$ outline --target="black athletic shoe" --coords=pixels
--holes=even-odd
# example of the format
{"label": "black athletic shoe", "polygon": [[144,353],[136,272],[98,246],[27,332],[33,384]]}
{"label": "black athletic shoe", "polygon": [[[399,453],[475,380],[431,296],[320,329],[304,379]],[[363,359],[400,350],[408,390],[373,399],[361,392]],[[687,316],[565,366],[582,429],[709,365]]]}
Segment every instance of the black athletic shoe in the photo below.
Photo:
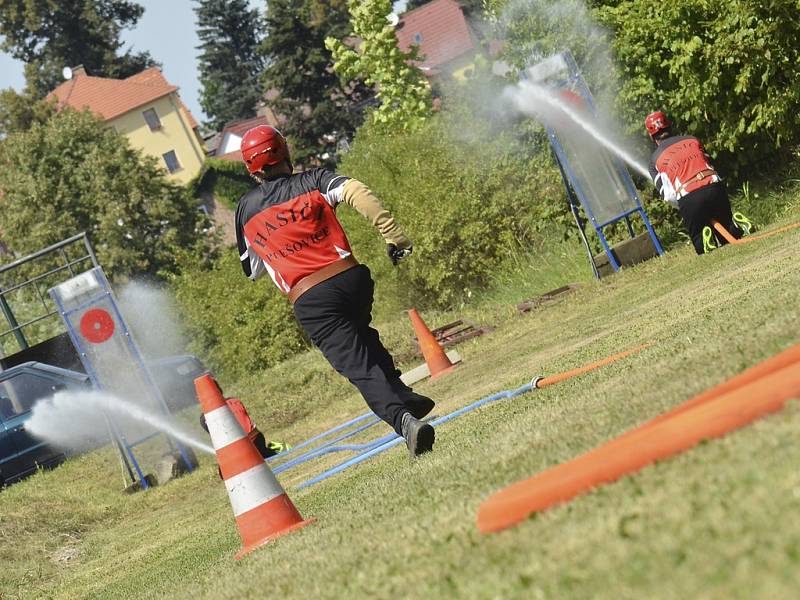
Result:
{"label": "black athletic shoe", "polygon": [[435,440],[435,432],[433,427],[429,424],[418,420],[410,413],[405,413],[402,418],[401,430],[406,442],[411,457],[413,458],[427,452],[431,451]]}
{"label": "black athletic shoe", "polygon": [[409,412],[417,419],[421,419],[430,413],[436,405],[430,398],[421,395],[414,392],[410,392],[402,396],[405,405]]}

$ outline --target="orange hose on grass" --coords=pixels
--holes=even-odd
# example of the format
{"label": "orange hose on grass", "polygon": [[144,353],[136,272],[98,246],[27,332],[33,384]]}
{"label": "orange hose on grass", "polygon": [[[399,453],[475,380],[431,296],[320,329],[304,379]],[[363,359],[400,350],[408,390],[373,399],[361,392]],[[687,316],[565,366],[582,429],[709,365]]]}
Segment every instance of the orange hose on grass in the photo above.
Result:
{"label": "orange hose on grass", "polygon": [[771,236],[785,231],[800,227],[800,223],[796,223],[785,226],[778,229],[762,233],[763,234],[749,236],[742,239],[737,239],[721,224],[717,221],[712,219],[711,223],[715,230],[729,243],[734,245],[747,243]]}
{"label": "orange hose on grass", "polygon": [[652,345],[650,342],[615,354],[589,364],[568,371],[545,377],[536,382],[535,387],[540,388],[559,383],[565,380],[585,373],[614,362],[630,355],[638,352]]}
{"label": "orange hose on grass", "polygon": [[800,343],[787,349],[751,367],[739,374],[701,393],[693,398],[631,430],[612,441],[617,442],[637,432],[650,427],[663,421],[709,401],[744,385],[752,382],[792,364],[800,362]]}
{"label": "orange hose on grass", "polygon": [[765,415],[781,410],[789,398],[800,396],[800,363],[793,363],[661,422],[627,435],[624,440],[614,440],[567,462],[512,485],[493,495],[481,504],[477,517],[478,528],[482,533],[494,532],[515,525],[533,513],[566,501],[601,484],[613,481],[657,461],[689,449],[704,439],[718,437],[744,426]]}

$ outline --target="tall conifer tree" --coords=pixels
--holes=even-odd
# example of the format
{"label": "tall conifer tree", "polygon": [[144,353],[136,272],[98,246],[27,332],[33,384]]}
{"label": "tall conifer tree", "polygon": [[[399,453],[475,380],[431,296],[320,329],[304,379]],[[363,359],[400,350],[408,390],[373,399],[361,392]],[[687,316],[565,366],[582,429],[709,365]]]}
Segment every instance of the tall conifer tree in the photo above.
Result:
{"label": "tall conifer tree", "polygon": [[363,119],[361,106],[371,98],[372,92],[362,84],[356,83],[345,89],[332,69],[333,60],[324,43],[326,35],[345,36],[350,27],[346,0],[267,0],[266,37],[262,47],[267,63],[263,79],[266,89],[272,91],[267,102],[284,121],[282,131],[291,139],[294,161],[304,165],[333,164],[338,143],[350,137]]}
{"label": "tall conifer tree", "polygon": [[0,35],[5,36],[0,48],[25,63],[25,75],[29,93],[35,97],[43,97],[63,81],[62,71],[65,66],[83,65],[90,75],[124,78],[156,64],[148,52],[134,53],[129,49],[122,53],[121,30],[134,26],[144,11],[142,5],[127,0],[4,0],[0,4]]}
{"label": "tall conifer tree", "polygon": [[214,130],[219,130],[229,121],[252,117],[263,95],[263,89],[259,78],[264,66],[260,50],[263,28],[261,18],[257,10],[249,7],[247,0],[196,0],[195,12],[197,16],[198,34],[201,41],[199,60],[199,76],[201,87],[200,103],[208,118],[207,125]]}

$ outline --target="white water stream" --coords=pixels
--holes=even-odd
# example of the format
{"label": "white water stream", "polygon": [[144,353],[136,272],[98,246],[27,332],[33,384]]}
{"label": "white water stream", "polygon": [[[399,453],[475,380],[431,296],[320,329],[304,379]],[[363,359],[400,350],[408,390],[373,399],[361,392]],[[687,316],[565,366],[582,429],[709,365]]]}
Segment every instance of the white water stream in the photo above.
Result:
{"label": "white water stream", "polygon": [[154,414],[136,405],[107,393],[92,391],[80,392],[62,391],[56,393],[53,397],[37,402],[33,409],[31,417],[26,423],[26,429],[33,435],[53,445],[63,449],[78,450],[88,449],[109,441],[109,433],[106,416],[123,429],[128,429],[137,425],[145,425],[162,432],[187,445],[210,454],[214,454],[213,448],[182,429],[164,414]]}
{"label": "white water stream", "polygon": [[539,119],[558,131],[558,121],[563,121],[565,117],[594,139],[600,144],[629,165],[649,181],[651,181],[650,173],[645,165],[618,144],[611,140],[607,134],[603,132],[570,107],[567,102],[554,94],[546,88],[533,82],[523,80],[512,86],[508,86],[504,92],[504,97],[510,100],[516,109],[524,114]]}

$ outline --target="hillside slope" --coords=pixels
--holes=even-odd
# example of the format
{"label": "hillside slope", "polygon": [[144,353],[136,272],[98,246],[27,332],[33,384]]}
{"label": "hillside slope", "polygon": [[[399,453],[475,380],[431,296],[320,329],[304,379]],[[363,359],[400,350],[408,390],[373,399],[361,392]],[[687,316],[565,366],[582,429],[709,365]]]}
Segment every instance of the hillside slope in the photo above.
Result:
{"label": "hillside slope", "polygon": [[[644,342],[654,342],[648,350],[598,371],[515,399],[493,403],[438,428],[435,452],[412,463],[402,446],[306,490],[291,489],[321,469],[320,463],[297,468],[280,477],[303,516],[315,516],[318,522],[234,563],[239,542],[226,494],[208,457],[198,473],[132,498],[120,495],[116,464],[107,452],[86,456],[0,492],[0,588],[7,598],[417,598],[723,598],[790,597],[800,586],[800,519],[786,517],[800,510],[800,405],[794,402],[786,411],[551,510],[499,535],[481,536],[474,526],[479,503],[498,488],[579,454],[800,340],[800,230],[697,258],[688,247],[585,287],[563,301],[520,316],[509,306],[485,306],[469,316],[498,326],[496,331],[459,347],[465,361],[456,374],[418,388],[438,400],[439,416],[498,390],[519,386],[535,375],[566,370]],[[364,411],[363,403],[342,383],[330,385],[323,359],[314,351],[292,364],[290,393],[298,404],[298,418],[274,435],[297,441]],[[253,411],[265,430],[268,411],[255,405]],[[302,410],[304,398],[317,412]]]}

